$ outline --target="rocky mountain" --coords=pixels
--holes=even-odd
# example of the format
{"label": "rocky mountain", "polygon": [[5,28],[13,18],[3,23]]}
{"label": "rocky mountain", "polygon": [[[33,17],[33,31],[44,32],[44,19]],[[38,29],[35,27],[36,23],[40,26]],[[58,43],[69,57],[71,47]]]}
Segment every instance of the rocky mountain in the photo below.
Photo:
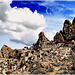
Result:
{"label": "rocky mountain", "polygon": [[56,33],[54,37],[54,40],[53,41],[49,41],[44,34],[44,32],[41,32],[40,31],[38,40],[33,46],[34,49],[38,49],[39,48],[40,49],[47,48],[51,47],[49,46],[52,45],[60,43],[64,43],[66,47],[67,46],[72,48],[72,46],[74,50],[75,44],[75,17],[72,22],[72,24],[68,19],[64,21],[63,29]]}
{"label": "rocky mountain", "polygon": [[0,54],[0,58],[2,58],[3,57],[1,51]]}
{"label": "rocky mountain", "polygon": [[64,29],[59,32],[58,31],[54,37],[54,39],[55,43],[59,43],[62,42],[66,43],[71,44],[72,47],[75,43],[75,17],[72,22],[72,24],[69,20],[65,20],[63,28]]}
{"label": "rocky mountain", "polygon": [[56,33],[55,37],[54,35],[54,39],[53,41],[49,41],[46,37],[44,33],[45,32],[40,32],[39,35],[39,37],[36,43],[32,45],[34,46],[30,48],[26,47],[23,48],[25,49],[12,49],[9,47],[5,45],[1,48],[0,57],[0,74],[75,74],[75,52],[74,54],[75,48],[75,17],[72,22],[72,24],[69,20],[65,20],[64,24],[63,29]]}
{"label": "rocky mountain", "polygon": [[38,41],[33,45],[34,47],[34,49],[42,48],[46,46],[50,45],[50,41],[48,40],[44,34],[44,32],[40,32],[39,35]]}

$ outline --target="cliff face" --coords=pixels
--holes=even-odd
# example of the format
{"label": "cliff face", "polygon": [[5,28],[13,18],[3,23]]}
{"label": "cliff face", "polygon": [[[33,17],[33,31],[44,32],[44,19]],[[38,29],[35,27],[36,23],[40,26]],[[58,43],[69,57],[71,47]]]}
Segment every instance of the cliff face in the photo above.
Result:
{"label": "cliff face", "polygon": [[57,35],[55,35],[54,38],[55,43],[63,42],[67,43],[65,42],[72,43],[70,42],[75,41],[75,17],[72,22],[72,24],[69,20],[65,20],[63,28],[64,29],[59,32],[55,34]]}

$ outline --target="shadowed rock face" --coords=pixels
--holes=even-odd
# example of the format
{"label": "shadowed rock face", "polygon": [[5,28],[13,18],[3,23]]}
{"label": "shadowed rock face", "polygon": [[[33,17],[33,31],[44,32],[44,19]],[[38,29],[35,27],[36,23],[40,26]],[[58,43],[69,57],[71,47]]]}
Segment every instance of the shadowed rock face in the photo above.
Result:
{"label": "shadowed rock face", "polygon": [[68,37],[69,33],[69,29],[72,24],[71,23],[69,20],[65,20],[63,29],[63,33],[66,41],[66,37]]}
{"label": "shadowed rock face", "polygon": [[54,42],[56,43],[60,43],[65,42],[62,32],[61,30],[58,34],[58,31],[54,37]]}
{"label": "shadowed rock face", "polygon": [[69,20],[67,22],[65,21],[63,29],[63,35],[65,39],[66,40],[70,40],[74,39],[75,35],[75,29],[74,22],[75,24],[75,19],[74,17],[72,24],[71,23]]}

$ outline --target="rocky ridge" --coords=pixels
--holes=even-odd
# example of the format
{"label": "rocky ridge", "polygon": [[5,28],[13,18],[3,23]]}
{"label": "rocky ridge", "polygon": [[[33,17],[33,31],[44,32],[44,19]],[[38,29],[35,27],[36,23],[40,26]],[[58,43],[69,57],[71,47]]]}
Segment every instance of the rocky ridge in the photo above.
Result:
{"label": "rocky ridge", "polygon": [[62,43],[60,42],[67,44],[68,42],[68,47],[70,43],[71,44],[70,47],[72,47],[75,43],[75,17],[72,22],[72,24],[69,20],[65,20],[63,28],[64,29],[59,31],[61,32],[57,32],[55,36],[54,37],[54,42],[57,43]]}
{"label": "rocky ridge", "polygon": [[[66,47],[67,46],[67,47],[71,47],[73,50],[75,46],[75,18],[73,19],[72,23],[68,19],[64,21],[63,29],[56,33],[54,37],[54,40],[50,41],[46,38],[46,36],[44,35],[44,32],[41,32],[39,33],[39,37],[37,42],[33,46],[34,49],[38,49],[38,48],[43,49],[43,48],[49,48],[51,46],[58,43],[64,43]],[[73,47],[73,48],[72,47]]]}
{"label": "rocky ridge", "polygon": [[69,20],[65,20],[63,30],[61,30],[58,32],[56,34],[53,41],[49,41],[46,37],[44,33],[45,32],[41,32],[40,31],[38,40],[35,44],[34,43],[32,47],[28,48],[29,47],[25,47],[22,49],[12,49],[9,47],[5,45],[1,48],[0,57],[0,74],[22,74],[20,73],[29,74],[62,74],[60,73],[69,74],[74,73],[75,67],[75,63],[74,59],[75,55],[74,50],[75,52],[75,17],[72,22],[72,24]]}

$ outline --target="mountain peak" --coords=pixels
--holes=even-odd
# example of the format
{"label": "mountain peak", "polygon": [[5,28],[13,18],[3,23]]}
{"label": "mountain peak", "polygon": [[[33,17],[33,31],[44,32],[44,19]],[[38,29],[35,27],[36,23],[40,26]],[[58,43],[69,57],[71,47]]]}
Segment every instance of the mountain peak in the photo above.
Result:
{"label": "mountain peak", "polygon": [[34,44],[34,48],[43,48],[45,45],[48,46],[50,42],[46,37],[44,34],[44,32],[40,32],[39,35],[38,41]]}
{"label": "mountain peak", "polygon": [[64,26],[66,24],[71,25],[71,23],[67,18],[64,23]]}

